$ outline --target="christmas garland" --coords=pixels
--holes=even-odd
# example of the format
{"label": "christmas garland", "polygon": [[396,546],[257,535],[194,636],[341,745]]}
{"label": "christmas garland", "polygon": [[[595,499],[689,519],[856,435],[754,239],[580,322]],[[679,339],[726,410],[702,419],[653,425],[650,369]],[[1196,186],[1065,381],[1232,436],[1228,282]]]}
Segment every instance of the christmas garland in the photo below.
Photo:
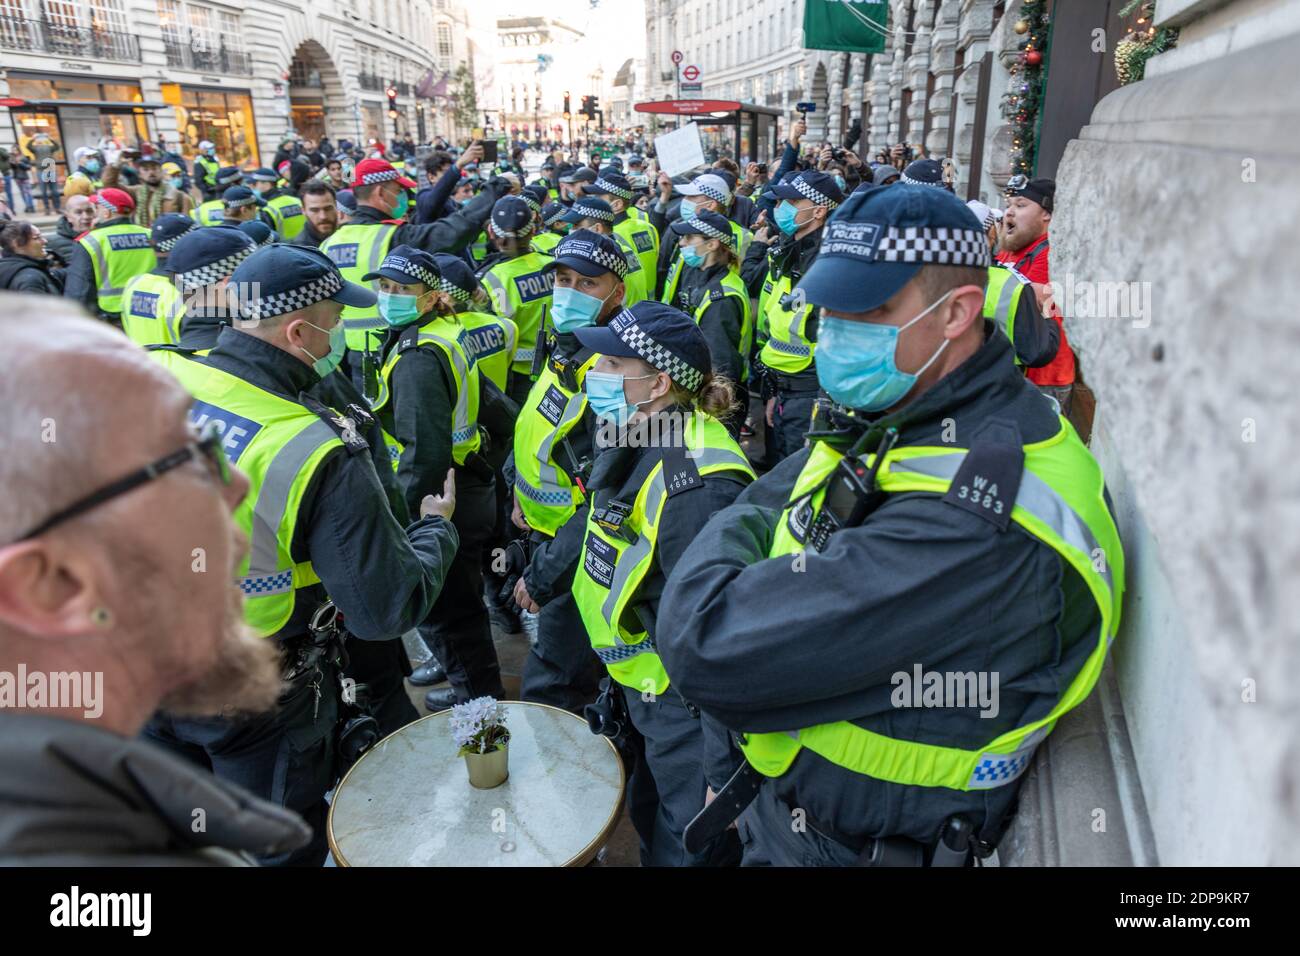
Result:
{"label": "christmas garland", "polygon": [[1140,81],[1144,76],[1146,63],[1152,57],[1176,45],[1178,34],[1178,29],[1163,27],[1157,31],[1152,23],[1155,10],[1154,0],[1132,0],[1118,12],[1120,17],[1127,17],[1137,9],[1139,14],[1134,27],[1116,46],[1114,52],[1114,63],[1117,77],[1122,85]]}
{"label": "christmas garland", "polygon": [[1033,175],[1036,159],[1037,145],[1037,129],[1044,92],[1046,73],[1045,53],[1049,37],[1049,20],[1043,0],[1024,0],[1020,13],[1021,18],[1013,26],[1015,33],[1022,37],[1018,45],[1019,54],[1010,67],[1011,86],[1001,99],[1001,114],[1012,129],[1011,163],[1013,174]]}

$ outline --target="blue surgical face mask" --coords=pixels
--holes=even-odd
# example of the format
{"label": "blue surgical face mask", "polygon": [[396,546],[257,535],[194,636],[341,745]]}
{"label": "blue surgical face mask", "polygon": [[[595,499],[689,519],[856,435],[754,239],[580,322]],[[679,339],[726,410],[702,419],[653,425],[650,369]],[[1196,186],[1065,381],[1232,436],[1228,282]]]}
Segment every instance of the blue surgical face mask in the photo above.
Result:
{"label": "blue surgical face mask", "polygon": [[586,374],[584,384],[589,406],[599,420],[612,421],[620,426],[626,425],[631,415],[639,405],[646,404],[650,401],[628,404],[624,388],[624,381],[653,378],[654,375],[627,377],[620,374],[599,372],[593,369]]}
{"label": "blue surgical face mask", "polygon": [[172,186],[177,189],[183,189],[184,183],[184,179],[181,177],[172,177],[169,181]]}
{"label": "blue surgical face mask", "polygon": [[896,365],[896,349],[900,334],[923,318],[951,295],[951,290],[901,327],[847,320],[823,314],[818,328],[816,367],[818,381],[833,400],[849,408],[870,412],[891,408],[910,391],[919,377],[938,357],[948,345],[947,338],[916,373],[901,372]]}
{"label": "blue surgical face mask", "polygon": [[395,293],[377,292],[379,314],[389,326],[396,328],[405,326],[418,319],[422,313],[418,306],[419,296]]}
{"label": "blue surgical face mask", "polygon": [[776,208],[774,215],[775,224],[785,236],[793,236],[801,224],[797,222],[798,209],[788,200],[783,200]]}
{"label": "blue surgical face mask", "polygon": [[313,359],[312,368],[322,379],[339,367],[346,348],[346,341],[344,324],[341,317],[333,328],[327,331],[309,322],[307,324],[319,331],[328,332],[330,349],[329,354],[317,359],[313,354],[304,348],[300,347],[303,352]]}
{"label": "blue surgical face mask", "polygon": [[101,170],[102,166],[99,160],[95,159],[89,159],[84,164],[85,170],[93,174],[97,173]]}
{"label": "blue surgical face mask", "polygon": [[833,177],[839,189],[843,192],[846,188],[846,181],[844,177],[838,174]]}
{"label": "blue surgical face mask", "polygon": [[698,268],[704,264],[705,260],[705,256],[698,251],[698,247],[691,245],[681,247],[681,254],[683,262],[687,267]]}
{"label": "blue surgical face mask", "polygon": [[697,210],[696,204],[692,199],[686,198],[681,201],[680,206],[680,218],[684,221],[693,218]]}
{"label": "blue surgical face mask", "polygon": [[602,299],[583,293],[572,287],[562,287],[557,285],[553,290],[551,314],[553,323],[556,330],[563,333],[571,332],[578,328],[594,326],[598,316],[608,297]]}

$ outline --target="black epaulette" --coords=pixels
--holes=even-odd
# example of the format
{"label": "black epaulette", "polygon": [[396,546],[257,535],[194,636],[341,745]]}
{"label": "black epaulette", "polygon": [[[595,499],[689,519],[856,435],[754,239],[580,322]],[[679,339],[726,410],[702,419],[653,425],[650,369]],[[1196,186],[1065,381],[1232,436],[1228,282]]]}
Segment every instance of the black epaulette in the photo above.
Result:
{"label": "black epaulette", "polygon": [[395,348],[400,353],[418,346],[418,342],[420,327],[418,321],[412,323],[402,330]]}
{"label": "black epaulette", "polygon": [[664,484],[668,498],[686,491],[703,486],[704,482],[693,457],[688,455],[685,447],[676,445],[665,449],[662,455]]}
{"label": "black epaulette", "polygon": [[360,415],[364,415],[367,420],[370,416],[354,405],[349,405],[347,413],[341,414],[305,393],[300,393],[299,400],[304,406],[317,415],[333,429],[350,453],[355,454],[368,453],[370,449],[369,443],[359,430],[369,425],[368,421],[359,420]]}

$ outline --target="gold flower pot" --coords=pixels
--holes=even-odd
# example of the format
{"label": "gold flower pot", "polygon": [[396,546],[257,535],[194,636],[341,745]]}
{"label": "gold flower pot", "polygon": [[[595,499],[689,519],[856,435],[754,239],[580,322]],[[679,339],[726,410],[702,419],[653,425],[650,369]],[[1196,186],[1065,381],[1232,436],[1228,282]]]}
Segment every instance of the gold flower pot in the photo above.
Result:
{"label": "gold flower pot", "polygon": [[491,789],[501,785],[508,779],[508,744],[503,744],[488,753],[471,753],[465,755],[470,785],[479,789]]}

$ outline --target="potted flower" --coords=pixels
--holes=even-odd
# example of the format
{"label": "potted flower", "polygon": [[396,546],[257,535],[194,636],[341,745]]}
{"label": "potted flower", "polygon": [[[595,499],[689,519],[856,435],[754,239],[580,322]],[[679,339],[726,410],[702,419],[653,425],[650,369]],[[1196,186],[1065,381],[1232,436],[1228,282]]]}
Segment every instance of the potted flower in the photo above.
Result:
{"label": "potted flower", "polygon": [[459,747],[458,755],[465,757],[471,786],[481,789],[495,788],[508,779],[508,742],[511,736],[505,725],[507,714],[503,705],[490,695],[453,706],[450,718],[452,736]]}

